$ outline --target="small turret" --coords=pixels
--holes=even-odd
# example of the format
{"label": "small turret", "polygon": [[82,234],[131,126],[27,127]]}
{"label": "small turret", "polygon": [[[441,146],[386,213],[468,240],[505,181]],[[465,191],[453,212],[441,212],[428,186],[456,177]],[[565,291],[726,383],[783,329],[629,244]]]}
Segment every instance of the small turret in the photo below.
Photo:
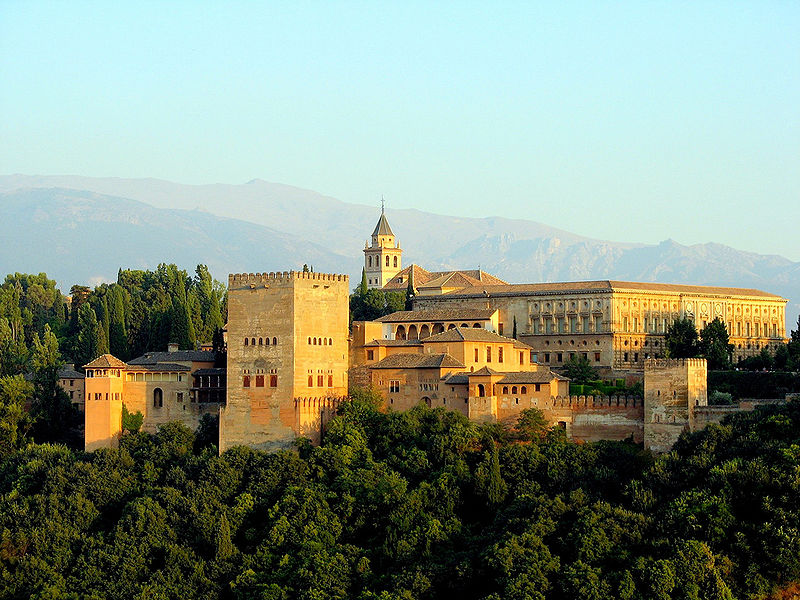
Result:
{"label": "small turret", "polygon": [[367,288],[372,289],[380,289],[402,269],[401,256],[402,252],[386,217],[383,197],[382,200],[381,214],[371,236],[371,246],[366,246],[364,250],[365,258],[364,269],[367,279]]}

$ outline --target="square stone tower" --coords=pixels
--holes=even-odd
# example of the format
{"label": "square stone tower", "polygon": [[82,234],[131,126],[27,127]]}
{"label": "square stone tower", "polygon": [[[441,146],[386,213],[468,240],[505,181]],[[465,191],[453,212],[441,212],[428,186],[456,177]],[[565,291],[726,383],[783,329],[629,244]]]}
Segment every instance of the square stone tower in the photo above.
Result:
{"label": "square stone tower", "polygon": [[694,358],[692,359],[649,359],[645,361],[644,378],[644,446],[656,452],[668,452],[677,440],[683,431],[696,429],[694,421],[694,409],[698,406],[707,406],[707,359]]}
{"label": "square stone tower", "polygon": [[324,421],[329,418],[339,400],[347,395],[349,294],[349,278],[345,275],[298,272],[229,275],[228,291],[227,362],[227,404],[220,412],[220,453],[237,444],[265,450],[289,447],[297,435],[303,435],[318,443]]}

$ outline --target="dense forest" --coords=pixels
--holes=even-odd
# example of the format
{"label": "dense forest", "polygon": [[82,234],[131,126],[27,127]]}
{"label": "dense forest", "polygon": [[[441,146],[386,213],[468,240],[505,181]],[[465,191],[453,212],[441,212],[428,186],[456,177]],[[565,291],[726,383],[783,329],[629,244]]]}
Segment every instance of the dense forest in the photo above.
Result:
{"label": "dense forest", "polygon": [[93,289],[80,285],[73,285],[67,298],[45,274],[31,275],[18,273],[7,276],[0,288],[0,363],[4,376],[29,372],[36,340],[44,339],[50,331],[56,338],[62,360],[79,365],[86,364],[100,354],[111,353],[124,361],[152,350],[165,350],[168,342],[177,342],[182,349],[194,349],[198,342],[211,343],[224,324],[226,309],[226,291],[224,285],[213,279],[205,265],[198,265],[193,277],[171,264],[161,264],[155,271],[120,269],[116,283],[98,285]]}
{"label": "dense forest", "polygon": [[320,448],[299,441],[296,450],[268,454],[240,447],[218,456],[207,431],[194,433],[177,424],[164,425],[156,435],[128,433],[118,449],[85,454],[56,445],[29,444],[21,433],[11,442],[5,406],[0,463],[0,598],[197,599],[434,599],[680,599],[787,598],[800,578],[800,403],[732,416],[727,422],[682,437],[673,452],[656,458],[630,443],[573,444],[558,430],[546,430],[537,411],[528,412],[515,430],[476,425],[456,413],[422,406],[403,413],[377,411],[374,393],[361,390],[333,418]]}

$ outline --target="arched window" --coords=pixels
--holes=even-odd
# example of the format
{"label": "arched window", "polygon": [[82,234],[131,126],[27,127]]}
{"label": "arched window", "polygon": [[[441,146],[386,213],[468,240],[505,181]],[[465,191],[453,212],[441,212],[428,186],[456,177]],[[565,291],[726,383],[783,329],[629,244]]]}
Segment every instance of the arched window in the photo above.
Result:
{"label": "arched window", "polygon": [[254,336],[252,339],[251,337],[251,345],[255,346],[256,344],[256,340]]}
{"label": "arched window", "polygon": [[508,388],[507,386],[503,386],[502,391],[503,394],[507,394],[508,392]]}
{"label": "arched window", "polygon": [[385,258],[385,266],[388,267],[390,266],[390,257],[387,255]]}
{"label": "arched window", "polygon": [[521,394],[526,394],[527,392],[526,386],[522,386],[521,389]]}
{"label": "arched window", "polygon": [[312,342],[311,337],[308,337],[308,345],[311,345]]}
{"label": "arched window", "polygon": [[261,346],[263,345],[263,338],[258,338],[258,345]]}
{"label": "arched window", "polygon": [[421,329],[419,336],[421,340],[430,336],[430,332],[428,324],[424,324]]}
{"label": "arched window", "polygon": [[406,338],[406,331],[404,326],[403,325],[399,325],[396,330],[395,335],[395,339],[401,340],[405,340]]}
{"label": "arched window", "polygon": [[332,345],[332,338],[328,338],[328,345]]}
{"label": "arched window", "polygon": [[161,388],[155,388],[153,392],[153,405],[155,408],[159,408],[163,407],[163,393]]}
{"label": "arched window", "polygon": [[512,394],[517,394],[517,386],[512,386],[511,391]]}
{"label": "arched window", "polygon": [[418,331],[416,325],[413,324],[409,326],[408,331],[408,339],[413,340],[417,340],[419,336],[418,335]]}
{"label": "arched window", "polygon": [[371,267],[372,267],[372,256],[368,256],[368,266]]}
{"label": "arched window", "polygon": [[249,344],[249,340],[250,339],[246,338],[244,340],[244,346],[248,346]]}
{"label": "arched window", "polygon": [[308,375],[308,387],[313,387],[313,375]]}
{"label": "arched window", "polygon": [[394,267],[398,267],[398,260],[397,256],[395,256],[393,261],[393,265]]}
{"label": "arched window", "polygon": [[313,345],[317,345],[317,338],[313,338]]}
{"label": "arched window", "polygon": [[267,336],[267,338],[265,338],[265,345],[270,345],[270,340]]}
{"label": "arched window", "polygon": [[478,397],[485,397],[485,388],[483,384],[478,384],[477,389],[478,393]]}
{"label": "arched window", "polygon": [[277,345],[277,338],[275,337],[272,338],[272,343],[273,345]]}

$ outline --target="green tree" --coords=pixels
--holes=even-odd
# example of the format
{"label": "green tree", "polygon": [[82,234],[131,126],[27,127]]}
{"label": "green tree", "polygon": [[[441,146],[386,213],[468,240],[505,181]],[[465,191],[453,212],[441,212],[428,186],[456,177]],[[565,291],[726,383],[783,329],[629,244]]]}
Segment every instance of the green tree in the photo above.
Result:
{"label": "green tree", "polygon": [[78,326],[76,343],[73,352],[73,357],[78,367],[89,363],[100,355],[101,340],[101,330],[97,320],[97,316],[89,303],[83,303],[78,312]]}
{"label": "green tree", "polygon": [[548,428],[548,422],[542,411],[536,408],[529,408],[521,411],[518,419],[514,426],[515,437],[520,440],[527,441],[532,441],[539,440],[543,438]]}
{"label": "green tree", "polygon": [[574,356],[564,363],[563,371],[566,377],[569,377],[572,382],[578,384],[585,384],[591,381],[597,380],[597,372],[590,364],[589,360],[585,357],[581,356]]}
{"label": "green tree", "polygon": [[666,353],[668,358],[695,358],[700,356],[701,350],[699,343],[698,336],[693,320],[687,317],[675,320],[668,328],[665,338]]}
{"label": "green tree", "polygon": [[729,336],[724,322],[720,318],[716,318],[703,328],[700,334],[700,347],[702,354],[708,361],[708,368],[718,370],[729,368],[734,347],[729,341]]}
{"label": "green tree", "polygon": [[33,384],[27,381],[21,376],[0,376],[0,460],[22,448],[26,443],[27,439],[26,435],[32,424],[32,419],[25,407],[26,402],[30,402],[34,394]]}

